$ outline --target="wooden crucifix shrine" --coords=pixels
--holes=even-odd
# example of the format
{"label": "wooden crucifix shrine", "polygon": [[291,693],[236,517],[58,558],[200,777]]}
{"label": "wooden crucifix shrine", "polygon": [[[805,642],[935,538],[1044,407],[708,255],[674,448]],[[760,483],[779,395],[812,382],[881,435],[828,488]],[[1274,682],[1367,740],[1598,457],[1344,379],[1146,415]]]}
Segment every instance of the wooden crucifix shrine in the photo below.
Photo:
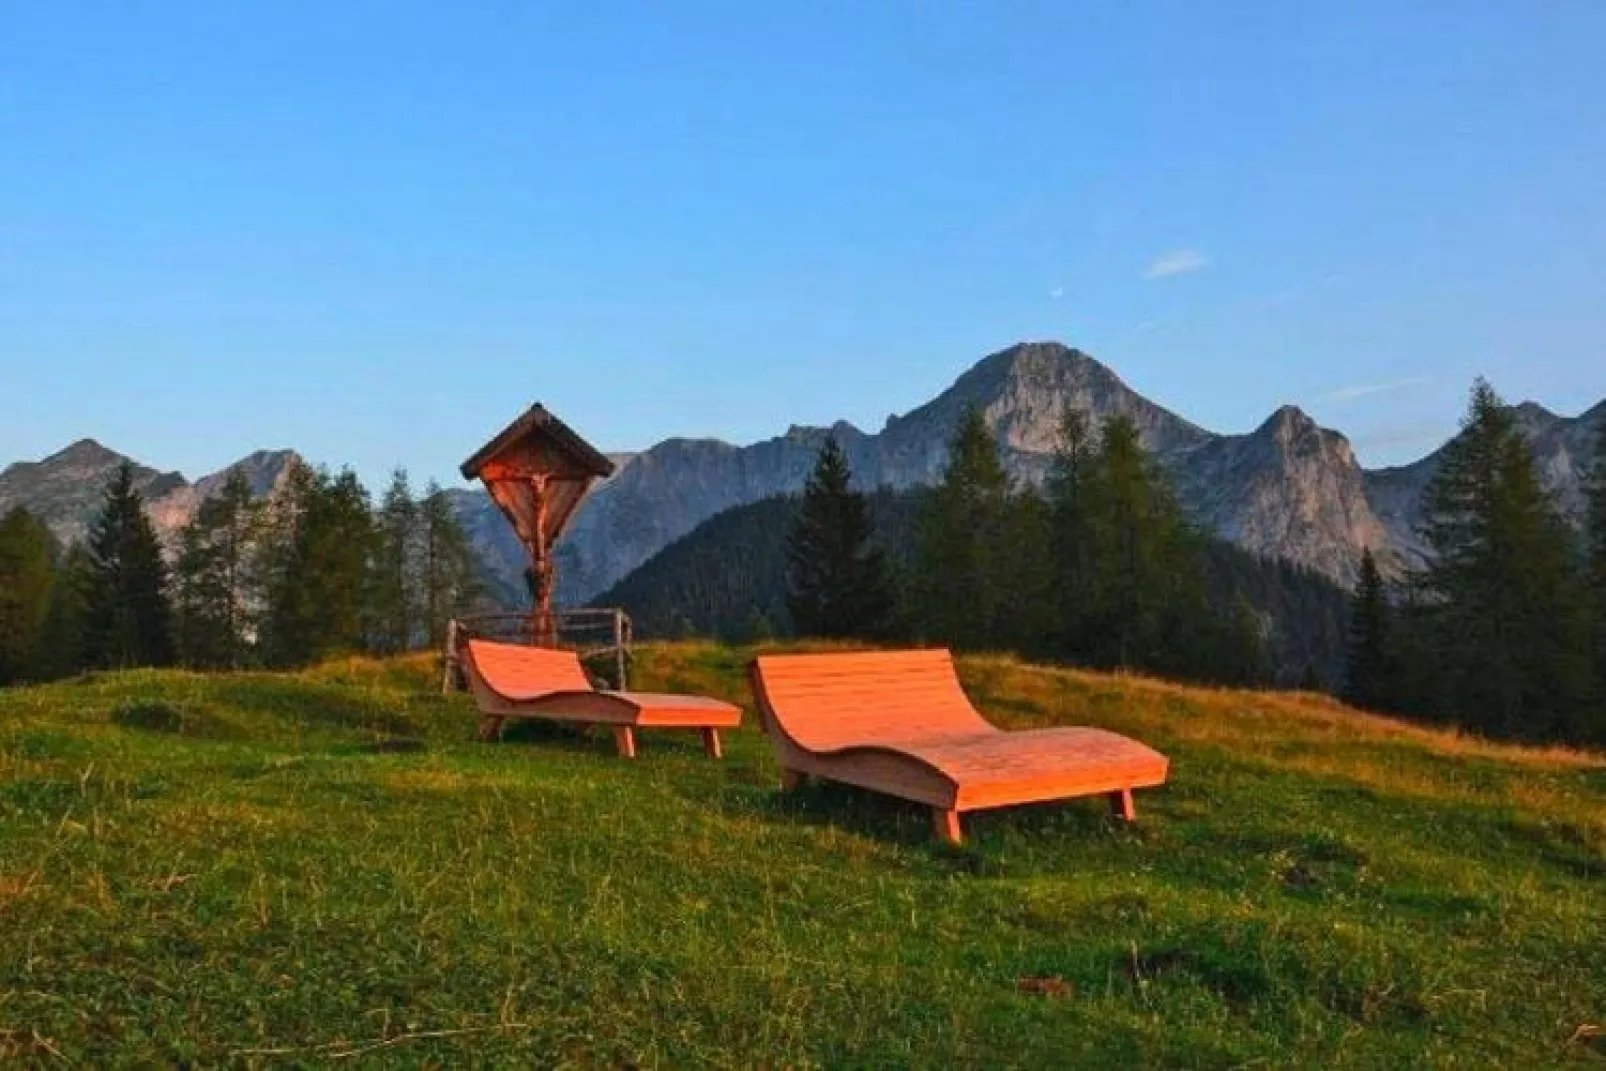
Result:
{"label": "wooden crucifix shrine", "polygon": [[531,640],[537,646],[555,646],[557,628],[552,606],[555,583],[553,548],[594,480],[612,475],[614,464],[557,418],[537,403],[462,464],[460,471],[465,479],[480,479],[517,534],[529,554],[528,579],[532,595]]}

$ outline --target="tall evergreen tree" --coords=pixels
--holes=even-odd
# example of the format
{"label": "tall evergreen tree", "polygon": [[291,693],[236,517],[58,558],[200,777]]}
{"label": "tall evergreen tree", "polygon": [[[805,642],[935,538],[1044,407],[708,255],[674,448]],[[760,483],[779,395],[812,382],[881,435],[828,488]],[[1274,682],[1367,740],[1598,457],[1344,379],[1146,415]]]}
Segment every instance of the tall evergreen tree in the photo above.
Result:
{"label": "tall evergreen tree", "polygon": [[413,496],[406,471],[397,468],[382,499],[377,518],[371,604],[373,644],[379,651],[393,653],[410,649],[418,635],[417,559],[419,536],[419,507]]}
{"label": "tall evergreen tree", "polygon": [[1054,652],[1061,657],[1086,660],[1092,647],[1088,618],[1094,577],[1092,531],[1088,514],[1087,483],[1096,448],[1087,414],[1068,407],[1061,420],[1060,437],[1046,486],[1049,507],[1050,547],[1055,568],[1052,595],[1054,603]]}
{"label": "tall evergreen tree", "polygon": [[468,536],[454,512],[446,492],[432,481],[427,487],[419,509],[418,525],[420,530],[417,589],[424,633],[430,647],[438,649],[444,645],[449,620],[480,598],[482,591],[477,562]]}
{"label": "tall evergreen tree", "polygon": [[1586,485],[1587,504],[1585,565],[1591,614],[1591,645],[1595,689],[1593,737],[1598,740],[1606,738],[1606,682],[1606,420],[1597,432],[1593,462],[1589,469]]}
{"label": "tall evergreen tree", "polygon": [[971,407],[962,415],[950,442],[948,460],[939,484],[929,493],[921,520],[921,535],[916,577],[917,630],[926,636],[966,650],[1000,646],[1010,612],[1004,547],[1007,542],[1010,517],[1010,481],[999,460],[996,443],[979,410]]}
{"label": "tall evergreen tree", "polygon": [[1422,620],[1438,685],[1431,700],[1439,715],[1495,735],[1537,738],[1574,737],[1581,731],[1588,677],[1583,608],[1578,597],[1571,535],[1542,486],[1529,444],[1491,385],[1479,378],[1474,387],[1461,433],[1444,450],[1442,464],[1425,493],[1427,522],[1423,533],[1433,557],[1420,577]]}
{"label": "tall evergreen tree", "polygon": [[185,664],[204,667],[239,667],[246,662],[255,631],[254,613],[260,600],[253,571],[261,529],[262,507],[255,499],[242,470],[230,470],[220,491],[204,501],[182,533],[173,579],[179,653]]}
{"label": "tall evergreen tree", "polygon": [[293,471],[279,503],[264,569],[268,578],[264,636],[267,659],[276,665],[295,665],[365,648],[371,568],[375,536],[367,495],[356,475],[347,469],[332,477],[326,472],[306,472],[302,466]]}
{"label": "tall evergreen tree", "polygon": [[312,656],[300,568],[304,535],[314,500],[320,492],[320,474],[298,459],[292,461],[276,494],[268,501],[263,520],[262,533],[253,565],[261,586],[262,606],[259,647],[262,660],[272,666],[293,666],[307,661]]}
{"label": "tall evergreen tree", "polygon": [[48,611],[43,624],[38,659],[40,675],[43,679],[55,679],[79,673],[89,665],[85,647],[88,612],[88,593],[94,581],[94,565],[86,545],[80,542],[71,545],[56,569]]}
{"label": "tall evergreen tree", "polygon": [[852,489],[849,461],[834,437],[828,437],[820,449],[814,470],[806,482],[798,519],[789,537],[787,549],[788,575],[787,605],[797,632],[805,636],[839,638],[871,638],[886,635],[893,613],[893,596],[885,554],[872,543],[873,530],[864,496]]}
{"label": "tall evergreen tree", "polygon": [[1397,701],[1393,685],[1393,664],[1391,644],[1390,612],[1385,585],[1370,548],[1363,550],[1357,585],[1352,598],[1350,632],[1346,656],[1344,699],[1354,705],[1368,710],[1383,711],[1394,709]]}
{"label": "tall evergreen tree", "polygon": [[1199,541],[1183,515],[1167,476],[1142,448],[1136,425],[1120,414],[1106,421],[1082,486],[1091,569],[1086,620],[1089,653],[1097,664],[1155,670],[1159,672],[1210,675],[1223,647],[1220,623],[1211,620],[1205,599]]}
{"label": "tall evergreen tree", "polygon": [[91,528],[87,542],[93,571],[86,596],[85,655],[90,666],[112,668],[170,664],[173,660],[172,616],[167,593],[167,572],[155,531],[144,511],[143,499],[133,487],[132,465],[124,463],[110,481],[101,513]]}
{"label": "tall evergreen tree", "polygon": [[49,529],[21,507],[15,507],[0,520],[0,686],[24,679],[42,678],[41,646],[55,578],[55,544]]}

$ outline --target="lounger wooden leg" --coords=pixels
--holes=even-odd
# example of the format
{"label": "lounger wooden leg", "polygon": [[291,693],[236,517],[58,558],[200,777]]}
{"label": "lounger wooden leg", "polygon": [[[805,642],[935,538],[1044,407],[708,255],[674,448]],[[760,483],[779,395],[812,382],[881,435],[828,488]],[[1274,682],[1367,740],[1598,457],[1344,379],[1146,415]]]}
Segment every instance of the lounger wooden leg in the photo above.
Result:
{"label": "lounger wooden leg", "polygon": [[1135,807],[1131,790],[1126,788],[1109,794],[1109,798],[1112,815],[1119,817],[1128,822],[1134,822],[1136,818]]}
{"label": "lounger wooden leg", "polygon": [[957,845],[962,843],[962,832],[959,812],[955,810],[933,807],[932,812],[933,825],[936,836],[941,841],[948,844]]}
{"label": "lounger wooden leg", "polygon": [[808,775],[801,771],[788,768],[781,768],[781,783],[783,790],[790,791],[796,790],[806,786],[808,779]]}
{"label": "lounger wooden leg", "polygon": [[504,719],[497,716],[488,715],[480,717],[478,731],[479,740],[485,742],[500,740]]}
{"label": "lounger wooden leg", "polygon": [[705,752],[711,759],[720,759],[722,755],[722,746],[718,730],[713,728],[703,728],[701,732]]}
{"label": "lounger wooden leg", "polygon": [[618,752],[621,757],[632,759],[636,757],[636,741],[633,727],[627,725],[615,726],[613,730]]}

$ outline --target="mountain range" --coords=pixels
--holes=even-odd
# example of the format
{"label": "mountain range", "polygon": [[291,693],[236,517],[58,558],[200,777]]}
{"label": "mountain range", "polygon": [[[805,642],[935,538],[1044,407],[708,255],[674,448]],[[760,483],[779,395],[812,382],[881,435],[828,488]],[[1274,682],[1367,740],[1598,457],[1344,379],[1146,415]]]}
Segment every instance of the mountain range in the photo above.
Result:
{"label": "mountain range", "polygon": [[[1250,433],[1234,435],[1209,432],[1145,398],[1089,355],[1054,342],[1019,343],[981,360],[930,401],[869,434],[843,421],[828,428],[795,426],[774,438],[742,447],[713,439],[670,438],[640,453],[612,455],[618,471],[588,496],[559,548],[560,599],[579,604],[602,592],[701,522],[725,509],[800,489],[826,436],[834,435],[844,447],[861,486],[903,489],[931,483],[941,474],[948,439],[961,413],[974,405],[994,430],[1006,468],[1021,482],[1038,483],[1049,469],[1063,411],[1070,406],[1088,414],[1095,425],[1120,413],[1134,420],[1146,446],[1174,475],[1184,505],[1200,524],[1249,551],[1306,566],[1347,585],[1353,581],[1363,548],[1371,547],[1393,572],[1422,557],[1420,495],[1440,463],[1442,448],[1410,465],[1365,471],[1342,433],[1320,427],[1296,406],[1281,407]],[[98,506],[103,485],[124,456],[85,439],[41,461],[15,463],[0,473],[0,513],[19,503],[42,517],[63,541],[80,538]],[[1571,419],[1526,401],[1513,410],[1532,442],[1543,477],[1570,517],[1582,514],[1581,476],[1596,435],[1606,432],[1606,401]],[[523,553],[511,530],[484,492],[476,488],[451,491],[453,502],[488,570],[507,595],[520,590]],[[134,475],[159,531],[170,540],[229,469],[192,481],[138,464]],[[272,494],[296,455],[292,450],[258,451],[237,462],[258,494]]]}

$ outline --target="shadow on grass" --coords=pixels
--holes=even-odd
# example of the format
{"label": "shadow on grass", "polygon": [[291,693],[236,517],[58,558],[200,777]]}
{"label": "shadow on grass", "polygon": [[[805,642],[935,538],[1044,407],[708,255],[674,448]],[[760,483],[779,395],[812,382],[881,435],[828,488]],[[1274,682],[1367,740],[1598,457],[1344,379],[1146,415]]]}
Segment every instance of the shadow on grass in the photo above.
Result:
{"label": "shadow on grass", "polygon": [[[968,813],[964,817],[965,842],[957,847],[936,840],[929,806],[853,786],[829,781],[811,780],[805,787],[787,792],[767,784],[746,783],[714,797],[696,796],[698,805],[714,804],[733,817],[757,819],[772,825],[839,831],[895,845],[928,847],[934,858],[951,871],[979,876],[999,876],[1022,869],[1006,863],[999,849],[1026,846],[1036,849],[1072,850],[1075,845],[1107,847],[1113,838],[1141,844],[1155,835],[1141,824],[1134,826],[1110,817],[1104,798],[1055,801]],[[1035,872],[1041,868],[1028,861],[1026,871]]]}
{"label": "shadow on grass", "polygon": [[[512,719],[506,724],[500,741],[486,746],[528,746],[580,754],[602,754],[615,758],[619,757],[611,726],[537,718]],[[637,761],[648,759],[655,753],[704,756],[700,734],[696,731],[676,729],[638,729],[636,733]]]}
{"label": "shadow on grass", "polygon": [[246,713],[265,716],[304,726],[377,732],[391,736],[416,735],[419,727],[414,718],[379,701],[354,695],[341,687],[262,675],[245,676],[217,681],[215,695],[218,701]]}

